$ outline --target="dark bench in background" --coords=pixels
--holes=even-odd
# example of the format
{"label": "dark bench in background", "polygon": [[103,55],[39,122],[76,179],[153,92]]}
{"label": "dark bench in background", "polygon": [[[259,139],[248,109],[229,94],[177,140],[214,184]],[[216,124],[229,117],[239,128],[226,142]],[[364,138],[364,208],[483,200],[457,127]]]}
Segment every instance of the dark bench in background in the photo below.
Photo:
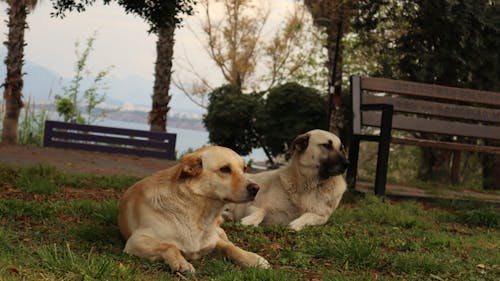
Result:
{"label": "dark bench in background", "polygon": [[[427,84],[379,78],[352,76],[351,81],[352,109],[352,126],[353,134],[349,151],[349,159],[351,166],[347,174],[347,180],[350,187],[355,188],[356,182],[358,159],[360,141],[373,141],[378,142],[378,150],[375,185],[375,194],[385,196],[385,189],[388,165],[390,143],[397,144],[414,145],[439,149],[465,151],[496,154],[500,154],[500,148],[498,144],[500,140],[500,93],[449,87]],[[366,133],[361,128],[368,127],[378,127],[380,131],[379,135]],[[402,133],[395,134],[395,130]],[[433,138],[426,138],[429,134]]]}
{"label": "dark bench in background", "polygon": [[175,150],[176,134],[157,132],[99,126],[53,121],[45,121],[44,140],[44,146],[61,148],[114,153],[134,155],[145,157],[152,157],[175,160]]}

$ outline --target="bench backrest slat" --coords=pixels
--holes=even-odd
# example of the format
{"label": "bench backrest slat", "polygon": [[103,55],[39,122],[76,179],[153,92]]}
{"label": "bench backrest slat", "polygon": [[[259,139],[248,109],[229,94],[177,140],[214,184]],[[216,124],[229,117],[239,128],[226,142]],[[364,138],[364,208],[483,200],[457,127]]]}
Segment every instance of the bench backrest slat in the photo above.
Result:
{"label": "bench backrest slat", "polygon": [[362,126],[380,126],[380,111],[370,111],[363,107],[364,105],[389,104],[394,108],[392,128],[399,130],[430,133],[451,136],[462,136],[483,139],[500,140],[500,93],[457,88],[380,78],[351,76],[351,88],[353,107],[353,134],[361,134]]}
{"label": "bench backrest slat", "polygon": [[168,133],[129,129],[70,123],[49,120],[45,122],[44,141],[44,146],[87,150],[135,155],[168,159],[175,159],[175,149],[176,135]]}
{"label": "bench backrest slat", "polygon": [[406,112],[424,115],[440,116],[444,117],[471,120],[500,123],[500,111],[488,108],[480,108],[469,106],[451,104],[427,101],[423,101],[404,98],[397,98],[369,95],[362,95],[363,104],[392,104],[394,107],[394,111]]}
{"label": "bench backrest slat", "polygon": [[393,93],[404,95],[425,97],[442,99],[491,105],[500,106],[500,93],[450,87],[413,82],[403,81],[383,78],[361,77],[361,88],[364,90],[380,92]]}
{"label": "bench backrest slat", "polygon": [[165,150],[165,144],[168,144],[168,139],[164,140],[150,139],[139,139],[127,137],[121,137],[101,135],[89,134],[82,134],[81,132],[69,131],[52,131],[52,139],[65,140],[78,140],[78,142],[85,142],[102,143],[108,145],[122,145],[133,146],[143,148],[155,148],[160,151]]}
{"label": "bench backrest slat", "polygon": [[109,127],[104,126],[90,125],[74,123],[69,123],[57,121],[53,121],[49,120],[48,122],[49,126],[66,130],[76,130],[84,132],[102,133],[109,134],[124,135],[141,137],[159,139],[165,139],[169,138],[168,134],[161,132],[156,132],[141,130],[121,128]]}
{"label": "bench backrest slat", "polygon": [[[395,129],[401,129],[409,131],[443,134],[454,136],[465,136],[479,138],[484,138],[500,140],[500,127],[496,126],[479,125],[432,119],[427,119],[397,115],[393,115],[392,128]],[[381,114],[377,112],[363,112],[362,115],[364,125],[373,126],[379,126],[380,122]]]}
{"label": "bench backrest slat", "polygon": [[90,151],[97,151],[102,152],[123,154],[130,155],[134,155],[142,157],[147,157],[167,159],[172,159],[170,153],[166,151],[159,151],[139,149],[129,148],[117,146],[100,146],[96,149],[96,145],[92,144],[79,143],[65,142],[54,142],[49,146],[54,147],[68,149],[74,149]]}
{"label": "bench backrest slat", "polygon": [[[353,135],[349,154],[349,158],[353,164],[348,170],[347,181],[352,188],[356,186],[357,167],[360,141],[373,141],[378,142],[377,164],[374,191],[376,195],[384,196],[387,178],[390,144],[412,145],[442,149],[449,151],[465,151],[492,154],[500,154],[500,93],[450,87],[381,78],[351,76],[352,112],[352,123]],[[379,134],[374,130],[362,130],[363,127],[376,127],[381,128]]]}

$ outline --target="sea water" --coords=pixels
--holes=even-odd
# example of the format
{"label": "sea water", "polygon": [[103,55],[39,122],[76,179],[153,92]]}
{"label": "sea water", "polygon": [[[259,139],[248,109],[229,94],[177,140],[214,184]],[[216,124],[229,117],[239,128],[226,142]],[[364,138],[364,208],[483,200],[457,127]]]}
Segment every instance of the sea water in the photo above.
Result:
{"label": "sea water", "polygon": [[[179,128],[167,127],[167,131],[170,133],[174,133],[177,135],[176,140],[176,147],[177,155],[181,155],[185,153],[190,150],[196,149],[205,145],[209,145],[209,135],[207,131],[184,129]],[[141,123],[120,121],[107,119],[100,120],[102,121],[97,121],[94,125],[122,128],[142,130],[149,130],[149,125]],[[259,148],[260,149],[254,149],[251,154],[243,157],[247,162],[251,159],[254,161],[264,161],[267,159],[263,150]]]}

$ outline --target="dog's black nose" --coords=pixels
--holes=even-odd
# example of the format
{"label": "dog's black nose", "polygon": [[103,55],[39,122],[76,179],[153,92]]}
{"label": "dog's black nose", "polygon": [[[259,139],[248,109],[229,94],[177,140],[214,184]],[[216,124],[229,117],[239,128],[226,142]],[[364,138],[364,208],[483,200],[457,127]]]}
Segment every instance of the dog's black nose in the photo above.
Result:
{"label": "dog's black nose", "polygon": [[349,160],[347,159],[345,159],[345,163],[344,161],[343,166],[344,170],[348,168],[349,168],[350,164]]}
{"label": "dog's black nose", "polygon": [[254,183],[251,183],[247,185],[247,190],[250,197],[254,198],[256,195],[260,188],[258,184]]}

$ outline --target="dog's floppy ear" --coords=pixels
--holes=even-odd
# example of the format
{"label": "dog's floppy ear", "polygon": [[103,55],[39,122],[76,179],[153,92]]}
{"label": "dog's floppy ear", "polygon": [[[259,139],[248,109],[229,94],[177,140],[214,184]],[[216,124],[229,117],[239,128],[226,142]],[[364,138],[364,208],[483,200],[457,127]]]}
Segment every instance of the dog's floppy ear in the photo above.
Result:
{"label": "dog's floppy ear", "polygon": [[309,141],[310,135],[306,133],[307,134],[302,134],[296,137],[292,143],[292,151],[302,152],[305,151],[308,145]]}
{"label": "dog's floppy ear", "polygon": [[202,159],[201,159],[200,155],[192,153],[183,157],[178,165],[179,166],[175,174],[175,180],[177,180],[195,177],[201,174],[203,169]]}

